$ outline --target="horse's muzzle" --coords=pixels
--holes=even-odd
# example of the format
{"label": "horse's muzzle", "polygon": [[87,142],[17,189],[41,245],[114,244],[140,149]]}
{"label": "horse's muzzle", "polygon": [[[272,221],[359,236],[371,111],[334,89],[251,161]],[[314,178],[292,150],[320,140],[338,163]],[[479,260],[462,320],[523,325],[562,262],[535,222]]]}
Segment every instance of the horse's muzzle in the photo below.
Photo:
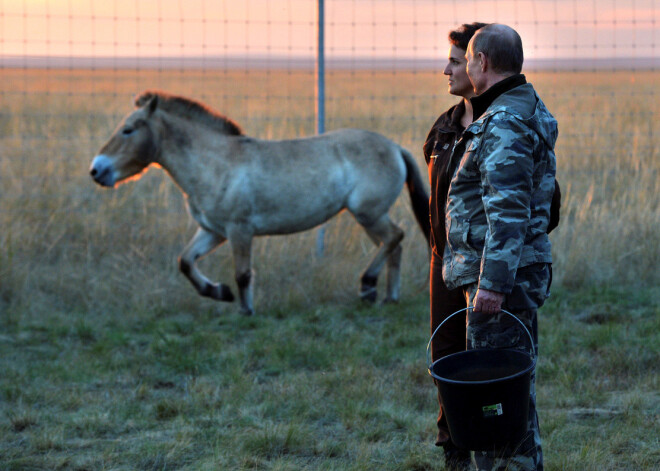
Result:
{"label": "horse's muzzle", "polygon": [[116,180],[115,173],[111,162],[106,155],[101,154],[96,156],[92,162],[90,169],[90,174],[96,183],[102,186],[109,187],[114,187]]}

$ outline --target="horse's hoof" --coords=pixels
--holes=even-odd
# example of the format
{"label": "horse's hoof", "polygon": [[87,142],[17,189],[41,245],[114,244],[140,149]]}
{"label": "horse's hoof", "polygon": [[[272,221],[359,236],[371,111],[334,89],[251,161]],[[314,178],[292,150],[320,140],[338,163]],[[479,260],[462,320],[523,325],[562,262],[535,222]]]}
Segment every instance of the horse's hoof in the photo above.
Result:
{"label": "horse's hoof", "polygon": [[374,288],[369,288],[365,289],[362,289],[360,293],[359,294],[360,298],[364,301],[372,303],[376,303],[375,302],[377,298],[377,290]]}
{"label": "horse's hoof", "polygon": [[397,304],[399,303],[399,299],[397,298],[393,298],[387,297],[383,300],[383,304]]}
{"label": "horse's hoof", "polygon": [[252,309],[241,309],[240,314],[247,317],[254,315],[254,310]]}
{"label": "horse's hoof", "polygon": [[362,300],[374,303],[377,297],[377,277],[363,275],[361,279],[361,283],[359,295]]}
{"label": "horse's hoof", "polygon": [[233,302],[235,298],[232,292],[232,291],[227,285],[221,284],[220,287],[220,298],[217,299],[220,301]]}
{"label": "horse's hoof", "polygon": [[219,301],[230,302],[234,301],[234,296],[231,290],[227,285],[221,284],[214,284],[209,283],[205,287],[200,293],[202,296],[207,297]]}

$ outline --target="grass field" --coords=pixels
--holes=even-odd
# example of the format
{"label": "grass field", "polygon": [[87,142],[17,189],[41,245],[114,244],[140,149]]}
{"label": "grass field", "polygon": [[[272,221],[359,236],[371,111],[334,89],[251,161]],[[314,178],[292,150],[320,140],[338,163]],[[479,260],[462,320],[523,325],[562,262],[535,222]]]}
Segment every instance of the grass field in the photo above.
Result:
{"label": "grass field", "polygon": [[[355,301],[359,275],[374,249],[349,216],[342,215],[327,226],[325,258],[314,257],[316,232],[257,240],[255,245],[256,317],[239,317],[236,306],[202,300],[176,269],[176,256],[195,229],[177,189],[160,171],[152,170],[140,181],[106,192],[94,185],[86,172],[93,155],[130,107],[130,97],[146,88],[158,88],[202,99],[239,122],[250,136],[277,138],[313,134],[313,76],[300,72],[0,70],[0,361],[0,470],[318,469],[353,470],[442,470],[440,455],[432,444],[435,409],[434,389],[423,364],[428,337],[427,252],[404,196],[391,212],[405,230],[402,302],[395,306],[364,306]],[[656,73],[565,73],[528,75],[559,122],[558,177],[563,189],[562,223],[553,234],[555,287],[548,305],[541,312],[538,394],[548,470],[653,470],[660,467],[660,403],[658,377],[660,300],[660,145],[654,125],[660,115]],[[379,131],[413,151],[423,166],[420,148],[434,117],[453,103],[437,73],[333,72],[328,79],[328,128],[363,127]],[[212,278],[232,283],[233,266],[227,246],[200,262]]]}

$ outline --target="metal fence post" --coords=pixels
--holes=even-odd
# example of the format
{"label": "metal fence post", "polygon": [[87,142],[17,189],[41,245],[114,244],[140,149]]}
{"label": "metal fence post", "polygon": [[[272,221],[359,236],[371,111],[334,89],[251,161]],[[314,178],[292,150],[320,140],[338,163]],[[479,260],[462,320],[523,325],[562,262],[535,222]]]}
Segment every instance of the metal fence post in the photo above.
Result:
{"label": "metal fence post", "polygon": [[[325,23],[324,18],[324,0],[318,0],[318,14],[317,23],[318,39],[317,50],[316,73],[316,115],[317,123],[316,130],[317,134],[321,134],[325,132],[325,65],[324,42]],[[323,224],[318,228],[316,246],[317,256],[323,256],[324,252],[324,239],[327,225]]]}

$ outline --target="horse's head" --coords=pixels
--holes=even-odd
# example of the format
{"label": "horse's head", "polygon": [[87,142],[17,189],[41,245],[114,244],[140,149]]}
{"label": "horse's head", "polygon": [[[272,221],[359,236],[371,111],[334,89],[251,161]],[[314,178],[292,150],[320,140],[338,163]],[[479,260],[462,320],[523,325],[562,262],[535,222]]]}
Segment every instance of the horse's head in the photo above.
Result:
{"label": "horse's head", "polygon": [[131,177],[139,177],[155,160],[158,151],[157,136],[153,123],[152,117],[158,106],[158,95],[143,95],[136,103],[137,109],[127,116],[118,127],[108,141],[100,150],[93,160],[90,169],[90,173],[95,182],[106,187],[113,187]]}

